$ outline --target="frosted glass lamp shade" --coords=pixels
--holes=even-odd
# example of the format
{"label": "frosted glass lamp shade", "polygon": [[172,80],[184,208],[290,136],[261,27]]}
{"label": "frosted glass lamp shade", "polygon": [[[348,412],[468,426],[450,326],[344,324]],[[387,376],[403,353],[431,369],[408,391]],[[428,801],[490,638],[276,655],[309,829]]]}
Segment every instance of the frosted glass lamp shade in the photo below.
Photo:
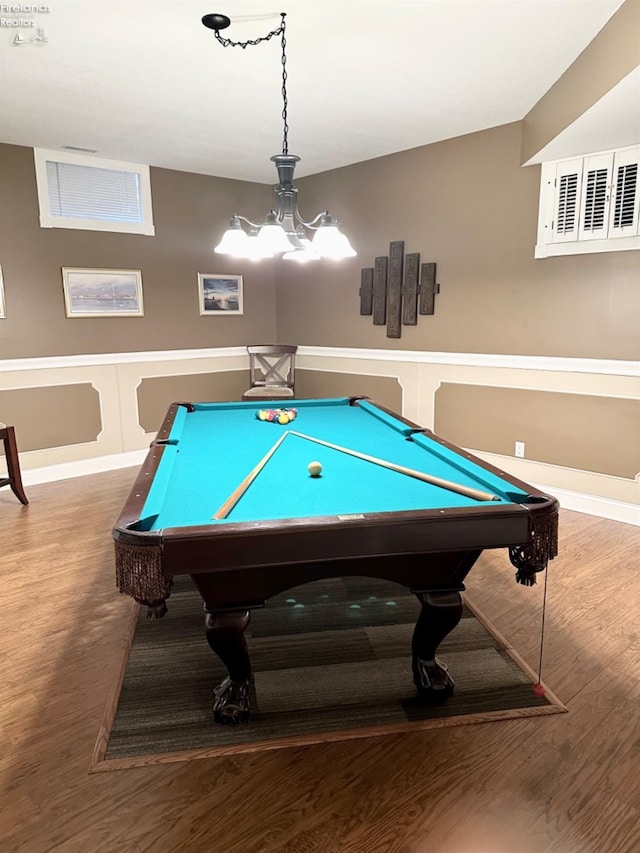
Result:
{"label": "frosted glass lamp shade", "polygon": [[231,220],[229,228],[225,232],[220,242],[214,249],[215,253],[232,255],[236,257],[243,257],[247,249],[248,238],[241,226],[240,221],[235,218]]}
{"label": "frosted glass lamp shade", "polygon": [[321,225],[316,232],[311,244],[313,249],[324,258],[340,259],[357,255],[346,237],[332,221],[330,223]]}
{"label": "frosted glass lamp shade", "polygon": [[269,214],[266,223],[261,227],[257,238],[262,248],[272,254],[286,252],[292,250],[292,245],[282,227],[278,222],[274,214]]}

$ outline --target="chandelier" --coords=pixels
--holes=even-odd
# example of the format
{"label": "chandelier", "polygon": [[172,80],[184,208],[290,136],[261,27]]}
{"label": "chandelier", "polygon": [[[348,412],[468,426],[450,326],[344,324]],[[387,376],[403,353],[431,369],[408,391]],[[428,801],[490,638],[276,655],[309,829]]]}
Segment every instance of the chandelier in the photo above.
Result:
{"label": "chandelier", "polygon": [[340,228],[339,221],[324,210],[308,222],[303,219],[298,210],[298,190],[293,181],[295,167],[300,158],[289,153],[288,148],[286,45],[286,13],[281,13],[281,25],[263,37],[245,42],[236,42],[221,37],[220,32],[231,24],[227,16],[213,13],[202,17],[202,23],[214,31],[215,37],[223,47],[256,45],[275,36],[281,35],[282,59],[283,136],[282,153],[270,157],[277,170],[278,180],[274,193],[274,205],[263,221],[256,223],[234,212],[227,230],[214,250],[218,254],[228,254],[238,258],[260,259],[280,255],[283,259],[303,262],[323,258],[340,259],[357,255],[347,238]]}

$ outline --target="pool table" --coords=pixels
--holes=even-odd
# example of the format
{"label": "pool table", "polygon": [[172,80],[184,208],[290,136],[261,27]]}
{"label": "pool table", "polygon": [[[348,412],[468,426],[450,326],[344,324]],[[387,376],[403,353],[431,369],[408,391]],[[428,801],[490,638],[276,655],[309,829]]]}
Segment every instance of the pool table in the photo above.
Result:
{"label": "pool table", "polygon": [[[172,403],[114,527],[117,586],[147,608],[149,617],[164,617],[174,576],[189,573],[204,602],[206,640],[228,669],[228,676],[214,691],[214,721],[233,724],[249,720],[250,657],[244,635],[253,608],[263,607],[271,596],[301,584],[327,577],[358,576],[391,580],[413,591],[422,605],[412,640],[413,678],[424,701],[441,701],[453,693],[453,683],[445,663],[436,656],[439,644],[461,619],[464,580],[484,548],[507,548],[519,582],[530,585],[557,553],[557,501],[363,396],[325,399],[301,399],[285,404],[298,412],[290,424],[260,419],[260,410],[283,404],[259,402]],[[307,467],[312,460],[322,464],[320,475],[311,477]]]}

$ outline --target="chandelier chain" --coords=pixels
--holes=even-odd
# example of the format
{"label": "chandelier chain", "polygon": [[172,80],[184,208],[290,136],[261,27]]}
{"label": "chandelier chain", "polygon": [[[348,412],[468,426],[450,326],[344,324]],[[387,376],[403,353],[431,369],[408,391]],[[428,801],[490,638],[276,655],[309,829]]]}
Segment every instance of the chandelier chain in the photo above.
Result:
{"label": "chandelier chain", "polygon": [[286,13],[281,13],[282,20],[280,26],[263,37],[242,42],[224,38],[220,34],[219,30],[215,29],[214,36],[223,47],[229,46],[234,47],[238,46],[244,49],[248,46],[255,46],[281,34],[282,58],[281,56],[282,72],[282,86],[283,108],[282,112],[283,126],[283,139],[282,154],[288,154],[288,99],[286,85],[287,78],[286,63],[286,39],[285,35],[286,31]]}
{"label": "chandelier chain", "polygon": [[283,124],[283,135],[282,154],[288,154],[288,132],[289,128],[287,119],[288,101],[286,85],[287,80],[286,61],[286,56],[285,13],[282,14],[281,36],[282,56],[281,60],[282,66],[282,86],[283,108],[282,112]]}

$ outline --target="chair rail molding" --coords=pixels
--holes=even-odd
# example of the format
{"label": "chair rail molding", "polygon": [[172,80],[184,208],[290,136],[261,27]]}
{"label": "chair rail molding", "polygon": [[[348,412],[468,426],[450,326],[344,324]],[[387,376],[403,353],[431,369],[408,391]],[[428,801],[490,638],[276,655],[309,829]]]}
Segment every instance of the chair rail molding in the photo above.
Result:
{"label": "chair rail molding", "polygon": [[[362,348],[309,346],[299,345],[297,355],[342,359],[353,359],[453,365],[480,367],[502,367],[515,369],[598,374],[634,377],[640,378],[640,361],[552,356],[529,356],[505,354],[447,352]],[[248,358],[245,346],[201,349],[131,352],[7,359],[0,359],[0,372],[117,364],[189,360],[234,357]]]}
{"label": "chair rail molding", "polygon": [[382,349],[299,346],[298,355],[346,359],[355,359],[453,365],[479,367],[503,367],[512,369],[586,373],[636,377],[640,378],[640,361],[626,360],[546,356],[528,356],[504,354],[447,352]]}
{"label": "chair rail molding", "polygon": [[61,356],[51,356],[0,360],[0,372],[10,372],[24,370],[36,370],[103,365],[188,360],[203,358],[247,357],[246,347],[240,346],[229,347],[198,349],[89,354]]}

